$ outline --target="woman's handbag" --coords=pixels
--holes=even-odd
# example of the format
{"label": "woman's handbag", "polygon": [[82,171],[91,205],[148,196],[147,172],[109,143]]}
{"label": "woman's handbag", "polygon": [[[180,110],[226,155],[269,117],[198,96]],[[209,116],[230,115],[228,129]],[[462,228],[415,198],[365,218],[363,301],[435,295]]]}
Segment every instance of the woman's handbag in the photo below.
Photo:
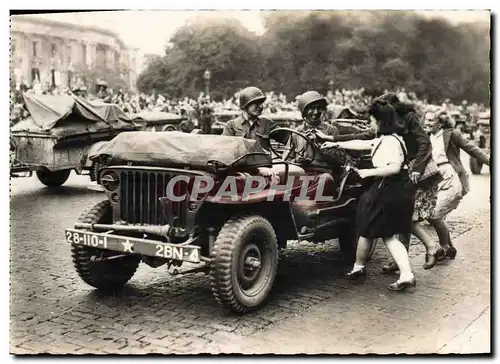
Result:
{"label": "woman's handbag", "polygon": [[[428,162],[423,173],[420,176],[418,182],[421,182],[439,174],[440,174],[440,171],[437,164],[432,157],[431,157]],[[412,171],[415,160],[411,160],[409,164],[409,170]]]}
{"label": "woman's handbag", "polygon": [[[418,180],[418,183],[425,181],[432,177],[438,176],[438,174],[442,180],[442,178],[441,173],[439,169],[437,164],[431,156],[426,166],[424,171],[420,176]],[[407,163],[410,174],[412,170],[415,162],[415,159],[414,159]],[[400,143],[401,147],[402,147],[405,158],[405,160],[407,160],[407,156],[405,147],[404,146],[399,139],[400,138],[396,138]]]}

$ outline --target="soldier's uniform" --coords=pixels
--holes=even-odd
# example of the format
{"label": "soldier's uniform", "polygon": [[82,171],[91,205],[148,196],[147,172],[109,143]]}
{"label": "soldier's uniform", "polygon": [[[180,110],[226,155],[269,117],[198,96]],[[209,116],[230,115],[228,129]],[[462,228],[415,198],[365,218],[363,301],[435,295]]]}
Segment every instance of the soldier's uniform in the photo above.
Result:
{"label": "soldier's uniform", "polygon": [[209,104],[203,103],[202,102],[199,113],[200,114],[199,119],[200,127],[204,134],[210,134],[213,122],[213,111]]}
{"label": "soldier's uniform", "polygon": [[[315,91],[308,91],[298,97],[298,106],[303,118],[305,118],[305,112],[307,107],[313,103],[320,102],[324,103],[325,111],[327,108],[327,100]],[[334,126],[328,124],[322,121],[317,125],[310,125],[304,120],[303,124],[297,127],[296,130],[304,134],[317,130],[327,135],[335,137],[339,134],[339,130]],[[314,153],[310,150],[311,146],[303,139],[293,134],[288,142],[288,148],[293,151],[294,150],[299,151],[307,148],[308,150],[304,152],[306,158],[311,158]],[[321,155],[316,151],[313,162],[317,162],[322,164],[326,161],[322,161]],[[314,142],[315,135],[312,132],[310,138]]]}
{"label": "soldier's uniform", "polygon": [[[272,121],[266,118],[258,117],[251,118],[247,113],[242,112],[242,114],[226,123],[224,127],[222,135],[231,136],[238,136],[258,141],[262,147],[269,150],[270,148],[270,141],[269,136],[270,132],[278,127],[278,125]],[[265,101],[266,97],[261,90],[255,87],[248,87],[241,91],[239,97],[240,107],[243,111],[252,103]]]}

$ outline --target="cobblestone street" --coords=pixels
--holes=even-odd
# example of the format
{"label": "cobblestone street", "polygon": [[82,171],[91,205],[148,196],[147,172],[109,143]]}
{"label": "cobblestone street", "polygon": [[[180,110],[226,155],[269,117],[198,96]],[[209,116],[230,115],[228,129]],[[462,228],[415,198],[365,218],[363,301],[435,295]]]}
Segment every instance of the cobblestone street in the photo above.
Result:
{"label": "cobblestone street", "polygon": [[277,280],[269,304],[259,311],[240,316],[223,311],[212,296],[208,276],[203,273],[172,276],[165,266],[154,269],[143,264],[124,290],[114,295],[99,293],[81,281],[73,267],[69,246],[64,240],[64,229],[72,226],[84,208],[105,199],[105,195],[85,189],[89,177],[73,175],[61,189],[53,191],[46,188],[35,178],[15,179],[11,181],[10,299],[11,303],[10,345],[12,354],[163,353],[191,354],[205,353],[490,353],[490,178],[489,171],[485,166],[482,175],[471,176],[471,192],[448,218],[453,240],[459,252],[455,261],[448,260],[429,270],[423,270],[424,246],[414,240],[411,250],[411,261],[417,280],[416,290],[404,293],[391,292],[385,287],[396,278],[381,275],[381,266],[388,260],[389,252],[381,243],[368,267],[368,277],[364,283],[352,283],[343,277],[349,267],[341,263],[341,256],[336,240],[327,245],[295,244],[281,254]]}

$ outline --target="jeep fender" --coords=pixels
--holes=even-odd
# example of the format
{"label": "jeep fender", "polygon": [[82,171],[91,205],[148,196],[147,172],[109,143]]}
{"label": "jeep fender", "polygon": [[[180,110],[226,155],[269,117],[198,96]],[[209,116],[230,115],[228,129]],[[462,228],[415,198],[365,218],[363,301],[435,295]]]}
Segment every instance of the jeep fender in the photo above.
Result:
{"label": "jeep fender", "polygon": [[108,141],[100,141],[95,143],[88,148],[84,154],[82,164],[83,169],[87,169],[91,168],[94,162],[89,159],[89,156],[94,154],[96,153],[109,143]]}
{"label": "jeep fender", "polygon": [[221,226],[231,217],[242,215],[257,215],[265,217],[272,224],[281,246],[288,240],[295,240],[299,239],[294,213],[292,212],[290,203],[285,201],[277,202],[261,202],[237,204],[222,204],[214,202],[209,202],[207,198],[204,202],[197,217],[197,226],[204,223],[210,226]]}

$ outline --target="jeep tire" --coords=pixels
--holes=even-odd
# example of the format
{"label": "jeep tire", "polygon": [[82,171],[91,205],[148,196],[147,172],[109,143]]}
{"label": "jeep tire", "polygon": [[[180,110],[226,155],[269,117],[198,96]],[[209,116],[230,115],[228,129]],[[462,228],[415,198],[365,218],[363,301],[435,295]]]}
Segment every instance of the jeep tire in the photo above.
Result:
{"label": "jeep tire", "polygon": [[220,304],[233,312],[242,313],[261,307],[268,297],[275,279],[278,265],[278,250],[277,239],[274,229],[268,220],[260,216],[251,215],[233,218],[226,222],[218,234],[211,253],[210,279],[213,295]]}
{"label": "jeep tire", "polygon": [[42,170],[36,171],[37,179],[43,184],[48,187],[58,187],[62,185],[66,182],[69,177],[71,170],[69,169],[66,170],[52,171],[44,169]]}
{"label": "jeep tire", "polygon": [[[135,273],[140,262],[140,257],[135,255],[130,255],[110,260],[94,261],[94,258],[106,258],[120,254],[112,251],[79,245],[72,244],[71,249],[74,266],[81,279],[86,283],[98,289],[117,290],[123,287],[132,277]],[[112,209],[109,201],[105,200],[97,204],[86,209],[80,216],[77,221],[83,223],[112,223]]]}

